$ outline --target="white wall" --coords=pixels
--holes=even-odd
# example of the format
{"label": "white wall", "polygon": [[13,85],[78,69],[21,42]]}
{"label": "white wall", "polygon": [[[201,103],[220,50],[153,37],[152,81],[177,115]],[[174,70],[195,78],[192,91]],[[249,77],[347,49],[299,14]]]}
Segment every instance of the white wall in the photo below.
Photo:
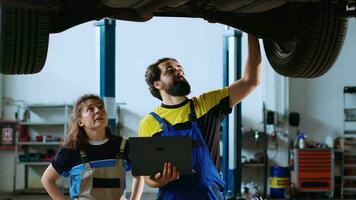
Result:
{"label": "white wall", "polygon": [[99,88],[98,84],[98,71],[95,60],[96,54],[95,28],[93,26],[93,22],[90,22],[68,30],[62,33],[50,36],[49,48],[46,65],[40,73],[32,75],[4,76],[4,97],[10,97],[16,100],[24,100],[29,103],[70,103],[81,94],[89,92],[98,92]]}
{"label": "white wall", "polygon": [[139,121],[142,117],[151,112],[152,108],[160,104],[156,98],[152,97],[144,80],[144,74],[147,66],[162,57],[173,57],[177,59],[184,68],[188,80],[192,87],[192,91],[191,96],[200,94],[202,92],[222,87],[222,33],[224,26],[217,24],[211,24],[199,19],[173,18],[155,18],[147,23],[117,22],[117,72],[116,70],[117,84],[116,91],[117,101],[127,103],[122,109],[123,114],[124,134],[132,135],[136,135],[137,127]]}
{"label": "white wall", "polygon": [[[225,26],[218,24],[212,24],[199,19],[171,18],[155,18],[147,23],[140,23],[117,21],[116,68],[116,102],[123,102],[127,104],[121,107],[121,117],[124,127],[121,133],[126,136],[136,136],[139,120],[161,102],[151,96],[144,80],[144,73],[147,65],[155,61],[159,58],[168,56],[177,58],[184,68],[188,79],[192,87],[191,96],[197,95],[203,92],[222,87],[222,36]],[[51,35],[47,62],[43,71],[36,75],[16,76],[4,76],[4,98],[31,103],[70,103],[84,93],[99,93],[98,38],[98,28],[93,26],[93,22],[89,22],[59,34]],[[263,84],[250,96],[243,103],[243,122],[246,128],[254,127],[262,130],[262,100],[270,100],[274,101],[274,97],[263,97],[270,95],[274,96],[273,87],[266,92],[262,92],[272,85],[265,81],[274,81],[273,72],[269,70],[264,76]],[[9,167],[3,170],[3,180],[10,180],[0,182],[0,191],[11,191],[13,168]],[[4,153],[0,152],[0,165],[5,167],[5,163],[13,163],[13,158],[9,152]],[[14,107],[5,103],[5,118],[13,118]],[[246,55],[246,34],[243,38],[243,66]],[[270,69],[266,61],[263,65],[264,69]]]}
{"label": "white wall", "polygon": [[[14,113],[16,110],[16,104],[20,105],[24,102],[31,103],[71,103],[81,94],[89,92],[97,93],[98,89],[98,81],[95,62],[95,30],[92,26],[91,22],[56,35],[51,35],[50,39],[49,48],[46,65],[40,73],[33,75],[10,76],[6,75],[3,76],[4,89],[3,93],[4,105],[4,119],[14,119]],[[0,157],[2,166],[9,166],[1,169],[5,181],[0,181],[0,191],[12,191],[13,179],[13,166],[14,154],[9,152],[0,152]],[[39,186],[38,180],[34,187]],[[24,179],[17,179],[21,181]]]}
{"label": "white wall", "polygon": [[300,128],[309,138],[319,142],[325,142],[325,137],[329,135],[333,137],[341,136],[343,131],[343,86],[356,86],[356,68],[355,59],[356,29],[356,21],[354,18],[349,21],[349,29],[348,29],[344,46],[334,66],[322,77],[315,79],[290,79],[290,107],[291,111],[298,111],[301,115],[301,124]]}

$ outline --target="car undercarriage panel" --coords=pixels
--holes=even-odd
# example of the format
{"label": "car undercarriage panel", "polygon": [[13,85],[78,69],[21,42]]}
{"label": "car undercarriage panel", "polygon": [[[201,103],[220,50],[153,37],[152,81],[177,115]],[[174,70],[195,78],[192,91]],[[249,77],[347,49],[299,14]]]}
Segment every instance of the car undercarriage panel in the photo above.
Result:
{"label": "car undercarriage panel", "polygon": [[213,0],[213,2],[219,10],[224,11],[239,13],[257,13],[267,11],[282,5],[286,3],[286,0],[272,0],[268,1],[254,0]]}

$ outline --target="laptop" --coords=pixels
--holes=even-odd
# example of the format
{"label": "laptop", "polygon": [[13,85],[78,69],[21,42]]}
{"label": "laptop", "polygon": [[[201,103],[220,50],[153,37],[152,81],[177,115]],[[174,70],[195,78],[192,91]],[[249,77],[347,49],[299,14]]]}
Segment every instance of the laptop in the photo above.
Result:
{"label": "laptop", "polygon": [[192,144],[190,136],[162,136],[160,137],[133,137],[129,138],[130,153],[130,157],[132,165],[132,176],[153,176],[159,172],[163,172],[164,163],[169,162],[176,166],[178,172],[182,175],[192,175]]}

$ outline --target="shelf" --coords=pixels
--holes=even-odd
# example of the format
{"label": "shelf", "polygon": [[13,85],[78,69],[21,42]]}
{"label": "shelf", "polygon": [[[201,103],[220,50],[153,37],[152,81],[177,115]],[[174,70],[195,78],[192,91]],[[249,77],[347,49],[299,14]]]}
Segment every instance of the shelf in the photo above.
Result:
{"label": "shelf", "polygon": [[343,176],[344,180],[356,180],[356,176]]}
{"label": "shelf", "polygon": [[15,146],[0,146],[0,150],[14,150],[15,148]]}
{"label": "shelf", "polygon": [[27,125],[36,126],[40,126],[55,125],[64,125],[68,123],[66,122],[20,122],[20,125]]}
{"label": "shelf", "polygon": [[356,143],[356,141],[354,140],[345,140],[344,142],[345,146],[346,144],[349,145],[355,145]]}
{"label": "shelf", "polygon": [[350,183],[354,183],[356,180],[356,175],[353,173],[356,169],[356,110],[355,97],[356,91],[356,87],[352,86],[344,86],[343,105],[343,132],[344,130],[343,139],[344,150],[343,157],[341,167],[342,168],[341,175],[342,179],[341,186],[341,198],[346,194],[356,194],[356,189],[354,184],[347,184]]}
{"label": "shelf", "polygon": [[19,165],[23,165],[34,166],[47,166],[51,163],[49,162],[18,162]]}
{"label": "shelf", "polygon": [[352,168],[356,168],[356,164],[344,164],[344,168],[350,168],[348,169]]}
{"label": "shelf", "polygon": [[344,133],[347,134],[356,134],[356,130],[345,130]]}
{"label": "shelf", "polygon": [[43,109],[52,108],[60,108],[64,107],[62,108],[66,107],[66,106],[71,108],[73,106],[70,104],[29,104],[31,105],[27,105],[27,107],[32,108],[45,108]]}
{"label": "shelf", "polygon": [[15,120],[0,120],[0,124],[15,124],[18,122]]}
{"label": "shelf", "polygon": [[356,156],[356,152],[351,152],[345,151],[344,154],[344,156]]}
{"label": "shelf", "polygon": [[38,142],[32,141],[34,142],[19,142],[18,145],[58,145],[61,143],[59,142]]}
{"label": "shelf", "polygon": [[249,167],[254,168],[263,167],[266,165],[263,163],[243,163],[242,166],[245,167]]}
{"label": "shelf", "polygon": [[[34,168],[36,172],[38,171],[40,175],[45,168],[50,165],[50,159],[62,143],[63,138],[65,138],[68,130],[67,128],[72,108],[72,105],[66,104],[53,104],[40,103],[36,104],[29,104],[26,108],[26,115],[24,115],[24,119],[28,119],[17,123],[19,124],[18,139],[16,141],[14,161],[15,165],[14,172],[13,188],[19,188],[14,191],[29,194],[46,194],[46,191],[41,188],[29,188],[30,182],[30,176]],[[23,184],[17,184],[17,180],[23,179],[24,178]],[[64,182],[62,183],[58,183],[60,187],[64,186]],[[41,159],[43,155],[45,159]],[[35,141],[38,140],[42,139],[42,141]]]}
{"label": "shelf", "polygon": [[355,193],[356,193],[356,188],[349,187],[351,188],[344,187],[343,190],[345,192],[352,193],[350,192]]}
{"label": "shelf", "polygon": [[[18,189],[14,192],[17,194],[26,194],[37,195],[35,194],[42,195],[48,195],[48,192],[43,188],[28,188],[26,189]],[[65,195],[69,195],[69,190],[71,189],[67,188],[60,187],[60,189]],[[11,199],[10,197],[9,199]]]}
{"label": "shelf", "polygon": [[351,87],[346,86],[348,87],[344,87],[344,93],[356,93],[356,87],[350,86]]}
{"label": "shelf", "polygon": [[29,189],[24,189],[16,190],[15,193],[26,194],[48,194],[44,188],[27,188]]}
{"label": "shelf", "polygon": [[344,134],[344,139],[356,139],[356,134]]}

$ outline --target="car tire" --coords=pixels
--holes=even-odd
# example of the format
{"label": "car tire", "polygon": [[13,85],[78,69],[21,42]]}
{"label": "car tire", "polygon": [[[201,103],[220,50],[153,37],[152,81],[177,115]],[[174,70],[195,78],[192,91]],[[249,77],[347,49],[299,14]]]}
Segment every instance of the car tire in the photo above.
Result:
{"label": "car tire", "polygon": [[0,73],[7,74],[31,74],[40,72],[44,65],[46,60],[47,54],[49,35],[49,16],[47,12],[40,10],[20,8],[10,7],[1,4],[0,9],[0,26],[1,30],[0,37]]}
{"label": "car tire", "polygon": [[264,46],[267,57],[270,63],[276,72],[284,76],[290,77],[309,78],[319,77],[328,71],[334,63],[343,45],[347,26],[347,19],[342,17],[338,17],[336,13],[337,9],[336,6],[323,1],[320,3],[310,3],[297,15],[298,17],[299,25],[297,33],[291,41],[281,41],[264,39]]}

